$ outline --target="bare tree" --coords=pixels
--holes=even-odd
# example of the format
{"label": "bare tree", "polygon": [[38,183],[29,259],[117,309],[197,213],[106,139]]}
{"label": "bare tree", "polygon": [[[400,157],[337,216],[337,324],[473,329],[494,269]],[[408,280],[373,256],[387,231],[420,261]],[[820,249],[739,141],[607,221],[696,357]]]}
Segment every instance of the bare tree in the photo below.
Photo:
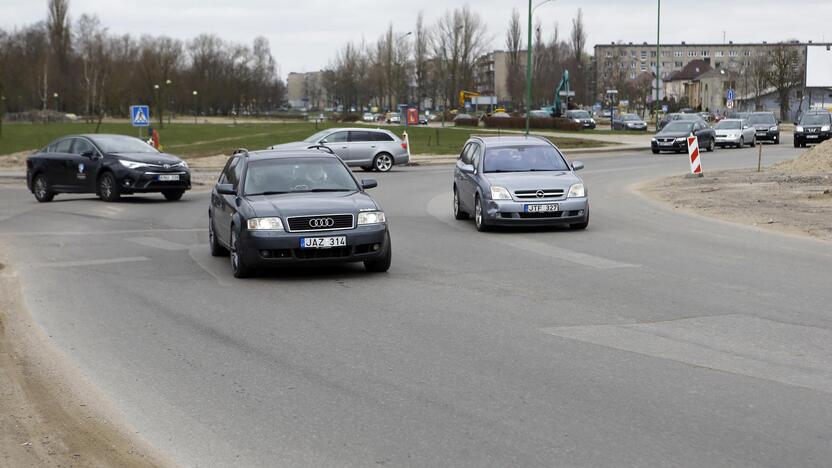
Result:
{"label": "bare tree", "polygon": [[510,19],[508,28],[506,32],[506,46],[508,53],[508,60],[509,70],[506,79],[506,85],[510,99],[514,103],[520,105],[523,101],[523,76],[524,68],[521,59],[523,45],[522,38],[522,28],[518,8],[514,8]]}
{"label": "bare tree", "polygon": [[771,68],[767,76],[767,80],[770,86],[774,87],[777,91],[780,108],[780,119],[788,119],[790,108],[790,103],[789,96],[793,88],[798,86],[802,83],[803,71],[801,55],[797,48],[789,46],[785,44],[779,44],[771,50],[769,58]]}
{"label": "bare tree", "polygon": [[102,28],[98,16],[82,14],[76,25],[78,54],[81,62],[84,88],[84,114],[89,119],[93,112],[96,103],[102,64],[101,60],[103,52],[106,29]]}
{"label": "bare tree", "polygon": [[[56,88],[64,98],[64,102],[67,102],[67,87],[63,84],[68,82],[71,50],[71,39],[70,26],[68,14],[69,5],[68,0],[49,0],[48,7],[48,26],[50,42],[55,66],[56,82]],[[48,75],[45,70],[44,75],[44,84]],[[48,86],[46,90],[44,93],[48,92]]]}
{"label": "bare tree", "polygon": [[427,31],[424,25],[424,14],[421,10],[417,16],[414,41],[413,45],[414,53],[414,65],[417,105],[420,109],[426,96],[426,92],[428,77],[428,42]]}
{"label": "bare tree", "polygon": [[481,55],[486,45],[486,26],[479,14],[466,6],[461,9],[448,10],[444,16],[440,18],[435,26],[433,48],[434,56],[438,61],[439,68],[446,78],[445,97],[452,103],[455,95],[459,90],[475,87],[474,68],[476,59]]}
{"label": "bare tree", "polygon": [[[587,36],[583,18],[582,9],[579,8],[575,17],[572,21],[572,30],[570,36],[570,44],[575,66],[573,77],[575,83],[582,83],[586,84],[585,61],[585,49],[587,41]],[[576,89],[576,100],[581,101],[586,101],[585,91],[586,87],[585,85],[582,90],[581,88]]]}

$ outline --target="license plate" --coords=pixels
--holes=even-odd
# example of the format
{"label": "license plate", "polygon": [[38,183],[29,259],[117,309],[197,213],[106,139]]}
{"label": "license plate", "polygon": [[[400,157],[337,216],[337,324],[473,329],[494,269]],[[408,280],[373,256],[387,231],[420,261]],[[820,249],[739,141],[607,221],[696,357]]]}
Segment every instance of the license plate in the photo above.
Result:
{"label": "license plate", "polygon": [[814,139],[818,138],[818,135],[807,135],[806,138],[810,139]]}
{"label": "license plate", "polygon": [[304,249],[311,248],[315,248],[322,249],[346,246],[346,236],[338,236],[334,237],[322,237],[300,238],[300,248]]}
{"label": "license plate", "polygon": [[159,181],[178,181],[179,179],[179,175],[173,174],[175,175],[159,175],[158,178]]}
{"label": "license plate", "polygon": [[759,132],[758,131],[757,136],[766,136],[766,132]]}
{"label": "license plate", "polygon": [[673,145],[673,142],[659,142],[659,146],[668,147]]}
{"label": "license plate", "polygon": [[557,212],[559,207],[558,204],[536,204],[532,205],[528,204],[524,206],[524,211],[530,213],[542,213]]}

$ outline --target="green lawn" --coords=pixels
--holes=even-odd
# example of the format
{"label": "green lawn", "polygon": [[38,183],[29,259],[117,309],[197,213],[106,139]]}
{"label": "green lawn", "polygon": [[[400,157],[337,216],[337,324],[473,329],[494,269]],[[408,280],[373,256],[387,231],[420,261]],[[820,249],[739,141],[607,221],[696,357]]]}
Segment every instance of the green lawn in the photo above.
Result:
{"label": "green lawn", "polygon": [[[236,148],[243,147],[251,150],[262,149],[270,145],[301,140],[316,131],[315,123],[272,123],[227,125],[217,124],[174,124],[159,130],[161,143],[166,151],[175,154],[194,157],[228,154]],[[35,149],[44,146],[56,138],[64,135],[90,133],[94,132],[95,124],[79,123],[64,123],[60,124],[5,124],[0,142],[0,155]],[[484,133],[475,128],[455,128],[451,126],[444,128],[408,127],[413,154],[456,154],[471,133]],[[603,143],[575,138],[552,138],[553,142],[561,148],[573,148],[603,146]],[[112,133],[139,136],[138,130],[125,123],[104,123],[100,133]],[[404,131],[405,127],[385,127],[399,135]],[[333,124],[317,124],[318,129],[337,126]]]}

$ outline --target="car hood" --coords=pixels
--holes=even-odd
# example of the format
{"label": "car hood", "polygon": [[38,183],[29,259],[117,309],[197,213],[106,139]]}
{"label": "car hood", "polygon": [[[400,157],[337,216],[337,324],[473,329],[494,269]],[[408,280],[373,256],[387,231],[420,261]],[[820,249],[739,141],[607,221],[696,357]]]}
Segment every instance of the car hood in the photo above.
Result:
{"label": "car hood", "polygon": [[483,175],[491,185],[504,187],[510,191],[521,190],[552,189],[563,189],[567,192],[571,185],[582,182],[578,176],[570,171],[549,171],[545,172],[526,172],[504,173],[488,173]]}
{"label": "car hood", "polygon": [[158,165],[169,164],[177,164],[181,162],[180,157],[165,153],[107,153],[118,158],[139,162]]}
{"label": "car hood", "polygon": [[753,124],[753,128],[756,130],[767,130],[772,127],[776,126],[776,124]]}
{"label": "car hood", "polygon": [[367,211],[379,209],[374,200],[367,194],[363,192],[325,192],[321,193],[303,193],[268,195],[248,196],[247,200],[257,217],[276,216],[287,217],[312,215],[356,213],[360,211]]}
{"label": "car hood", "polygon": [[717,136],[738,135],[744,132],[742,131],[744,130],[736,129],[715,129],[715,132]]}
{"label": "car hood", "polygon": [[685,137],[689,136],[690,132],[683,132],[679,131],[677,132],[660,132],[655,135],[656,138],[678,138]]}

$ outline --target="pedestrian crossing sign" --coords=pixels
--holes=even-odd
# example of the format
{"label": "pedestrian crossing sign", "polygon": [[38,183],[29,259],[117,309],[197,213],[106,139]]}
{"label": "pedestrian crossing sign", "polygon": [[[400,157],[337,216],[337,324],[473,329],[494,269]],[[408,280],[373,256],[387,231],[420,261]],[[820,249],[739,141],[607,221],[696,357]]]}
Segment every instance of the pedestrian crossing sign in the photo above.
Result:
{"label": "pedestrian crossing sign", "polygon": [[145,105],[135,105],[130,107],[131,120],[132,126],[139,127],[146,127],[150,125],[150,121],[149,106]]}

